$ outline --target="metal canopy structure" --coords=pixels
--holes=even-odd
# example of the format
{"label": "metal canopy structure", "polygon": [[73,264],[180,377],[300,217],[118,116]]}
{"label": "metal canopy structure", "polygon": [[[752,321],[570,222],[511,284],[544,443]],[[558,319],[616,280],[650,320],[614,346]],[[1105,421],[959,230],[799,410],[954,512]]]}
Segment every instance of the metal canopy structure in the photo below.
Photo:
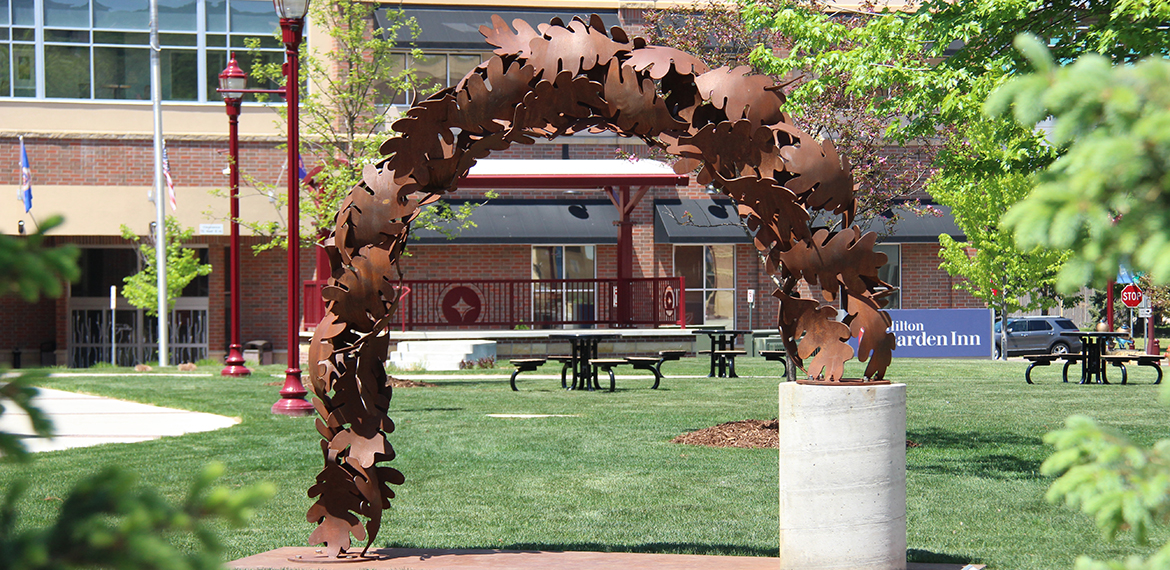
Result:
{"label": "metal canopy structure", "polygon": [[[686,186],[690,181],[689,174],[676,174],[671,166],[654,160],[590,159],[583,160],[513,159],[482,159],[469,169],[468,175],[455,184],[460,188],[601,189],[617,209],[619,218],[614,224],[619,226],[617,265],[617,279],[627,283],[633,276],[633,242],[631,213],[649,189],[655,186]],[[629,319],[629,294],[618,294],[618,322]]]}

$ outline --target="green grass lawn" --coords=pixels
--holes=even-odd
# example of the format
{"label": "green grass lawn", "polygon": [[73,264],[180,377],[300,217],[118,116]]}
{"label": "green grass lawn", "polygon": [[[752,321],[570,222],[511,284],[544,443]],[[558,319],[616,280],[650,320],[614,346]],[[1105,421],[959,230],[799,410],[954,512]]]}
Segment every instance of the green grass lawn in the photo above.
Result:
{"label": "green grass lawn", "polygon": [[[741,359],[739,379],[671,378],[706,373],[706,361],[690,358],[664,365],[667,377],[658,391],[647,390],[651,379],[618,376],[618,392],[563,392],[558,381],[520,376],[518,393],[509,391],[505,368],[473,371],[477,379],[438,374],[437,387],[396,389],[390,412],[399,427],[390,437],[399,457],[389,463],[407,475],[378,538],[378,546],[536,548],[775,556],[778,548],[777,456],[774,450],[699,448],[668,443],[675,435],[728,421],[776,417],[777,366],[758,358]],[[1149,369],[1130,371],[1137,385],[1085,386],[1059,383],[1059,367],[1037,368],[1034,387],[1023,383],[1024,362],[899,359],[890,367],[890,379],[908,384],[908,438],[921,446],[908,449],[908,540],[911,561],[971,561],[997,568],[1043,569],[1070,568],[1078,553],[1104,559],[1151,551],[1128,542],[1104,543],[1088,517],[1043,500],[1051,478],[1040,476],[1039,465],[1050,452],[1040,438],[1074,412],[1090,415],[1146,444],[1165,436],[1167,410],[1159,405]],[[31,465],[0,465],[0,489],[19,476],[32,481],[21,506],[23,523],[48,519],[74,480],[112,462],[139,472],[144,482],[178,498],[201,466],[214,459],[227,464],[226,484],[234,486],[268,480],[279,489],[248,529],[226,531],[229,560],[281,546],[302,545],[313,527],[303,519],[310,502],[305,494],[322,462],[312,419],[270,415],[283,368],[274,365],[243,379],[220,378],[217,367],[200,369],[213,377],[146,377],[129,371],[123,376],[49,378],[43,386],[240,417],[243,423],[225,430],[135,444],[120,444],[40,454]],[[567,414],[573,417],[506,419],[486,417],[493,413]],[[550,363],[540,373],[560,372]]]}

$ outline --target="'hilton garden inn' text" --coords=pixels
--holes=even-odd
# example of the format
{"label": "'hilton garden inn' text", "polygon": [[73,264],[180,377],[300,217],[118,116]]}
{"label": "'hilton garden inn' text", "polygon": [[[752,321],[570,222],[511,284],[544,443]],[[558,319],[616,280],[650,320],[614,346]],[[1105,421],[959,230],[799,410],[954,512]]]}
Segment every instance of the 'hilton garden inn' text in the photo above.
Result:
{"label": "'hilton garden inn' text", "polygon": [[955,330],[939,330],[938,324],[931,328],[936,330],[928,330],[925,323],[902,320],[894,320],[889,330],[895,334],[898,347],[911,347],[981,346],[981,339],[979,334],[968,334]]}

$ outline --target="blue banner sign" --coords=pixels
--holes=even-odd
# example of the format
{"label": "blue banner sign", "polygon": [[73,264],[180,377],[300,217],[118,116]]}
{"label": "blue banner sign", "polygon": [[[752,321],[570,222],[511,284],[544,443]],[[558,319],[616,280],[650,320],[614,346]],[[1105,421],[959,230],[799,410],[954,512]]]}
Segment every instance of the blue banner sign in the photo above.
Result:
{"label": "blue banner sign", "polygon": [[992,351],[992,311],[988,309],[958,309],[912,310],[887,310],[892,320],[890,331],[897,337],[897,347],[893,353],[894,357],[929,358],[954,357],[977,357],[990,358]]}

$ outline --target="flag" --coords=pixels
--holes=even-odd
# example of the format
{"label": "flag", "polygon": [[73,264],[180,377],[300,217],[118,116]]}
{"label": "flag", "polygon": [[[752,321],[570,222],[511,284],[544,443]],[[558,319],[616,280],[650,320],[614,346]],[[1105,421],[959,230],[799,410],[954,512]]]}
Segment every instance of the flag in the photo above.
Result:
{"label": "flag", "polygon": [[1135,282],[1135,280],[1130,271],[1128,267],[1124,264],[1119,264],[1119,268],[1117,277],[1115,282],[1122,284],[1131,284]]}
{"label": "flag", "polygon": [[165,141],[164,139],[162,146],[162,166],[163,174],[165,178],[168,191],[170,205],[173,212],[177,211],[177,203],[174,184],[169,165],[169,159]]}
{"label": "flag", "polygon": [[23,202],[26,214],[30,211],[32,206],[31,177],[31,171],[23,139],[23,137],[20,137],[20,167],[21,183],[19,193],[19,199]]}
{"label": "flag", "polygon": [[298,154],[297,160],[298,162],[298,176],[299,180],[303,180],[307,176],[307,172],[304,165],[302,157]]}

